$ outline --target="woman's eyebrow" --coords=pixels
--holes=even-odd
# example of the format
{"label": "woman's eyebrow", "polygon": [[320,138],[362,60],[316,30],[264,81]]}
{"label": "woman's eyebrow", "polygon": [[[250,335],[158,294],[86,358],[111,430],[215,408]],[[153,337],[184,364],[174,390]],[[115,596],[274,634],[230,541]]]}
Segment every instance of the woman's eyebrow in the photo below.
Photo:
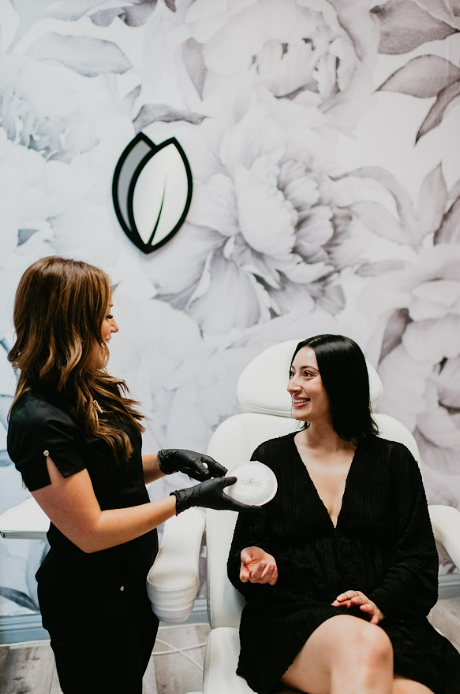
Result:
{"label": "woman's eyebrow", "polygon": [[[304,365],[299,367],[299,370],[308,369],[313,370],[319,373],[319,371],[316,367],[308,365]],[[292,365],[291,364],[291,369],[295,368]]]}

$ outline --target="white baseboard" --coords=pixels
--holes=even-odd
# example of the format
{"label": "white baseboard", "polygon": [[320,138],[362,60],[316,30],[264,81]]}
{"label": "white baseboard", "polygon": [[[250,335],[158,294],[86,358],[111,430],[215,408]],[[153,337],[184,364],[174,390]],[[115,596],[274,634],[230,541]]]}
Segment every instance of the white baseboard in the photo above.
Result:
{"label": "white baseboard", "polygon": [[[38,612],[37,614],[26,614],[11,616],[0,616],[0,645],[23,642],[45,640],[49,639],[49,633],[42,627],[41,620],[41,616]],[[460,573],[439,576],[439,599],[445,599],[455,597],[460,597]],[[208,623],[206,600],[205,598],[200,598],[196,600],[195,605],[190,615],[184,624],[203,623]]]}
{"label": "white baseboard", "polygon": [[460,573],[449,574],[443,575],[439,577],[439,599],[444,599],[456,597],[460,597]]}

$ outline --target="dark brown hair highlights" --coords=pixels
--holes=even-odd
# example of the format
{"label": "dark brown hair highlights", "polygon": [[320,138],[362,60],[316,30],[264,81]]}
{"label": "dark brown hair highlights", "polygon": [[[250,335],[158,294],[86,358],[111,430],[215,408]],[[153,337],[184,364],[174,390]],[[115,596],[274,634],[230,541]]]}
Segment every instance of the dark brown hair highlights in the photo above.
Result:
{"label": "dark brown hair highlights", "polygon": [[85,433],[102,438],[108,443],[117,460],[127,459],[133,450],[128,435],[120,428],[116,428],[98,416],[93,401],[97,400],[103,408],[129,421],[140,432],[144,431],[140,421],[143,417],[135,408],[139,404],[127,397],[128,390],[124,381],[110,376],[104,368],[96,370],[89,370],[95,342],[99,344],[107,362],[109,352],[101,333],[102,323],[107,314],[111,296],[110,278],[100,269],[84,262],[53,256],[40,259],[29,267],[21,278],[16,294],[14,308],[15,342],[7,358],[20,373],[14,403],[27,391],[33,389],[57,399],[68,411]]}

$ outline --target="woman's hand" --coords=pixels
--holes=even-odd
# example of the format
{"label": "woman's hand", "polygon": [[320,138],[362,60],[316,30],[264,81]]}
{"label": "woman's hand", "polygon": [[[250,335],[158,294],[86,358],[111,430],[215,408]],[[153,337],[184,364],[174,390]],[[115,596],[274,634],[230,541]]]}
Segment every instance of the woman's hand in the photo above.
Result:
{"label": "woman's hand", "polygon": [[367,596],[360,591],[349,590],[344,593],[340,594],[332,604],[334,606],[344,606],[349,607],[353,605],[359,605],[360,609],[371,617],[370,623],[377,624],[384,619],[384,615],[380,610],[375,603],[370,600]]}
{"label": "woman's hand", "polygon": [[210,480],[213,477],[224,477],[228,470],[211,457],[197,452],[184,449],[161,449],[157,454],[159,467],[162,472],[167,475],[177,472],[181,472],[186,474],[193,479],[200,481]]}
{"label": "woman's hand", "polygon": [[232,498],[224,492],[225,488],[235,483],[237,479],[235,476],[222,478],[210,479],[191,487],[171,492],[176,498],[176,515],[192,507],[200,507],[209,508],[217,510],[229,510],[239,512],[255,511],[260,512],[260,506],[248,505],[242,503]]}
{"label": "woman's hand", "polygon": [[245,548],[241,552],[241,557],[240,580],[246,582],[275,585],[278,578],[278,571],[275,558],[260,548],[255,546]]}

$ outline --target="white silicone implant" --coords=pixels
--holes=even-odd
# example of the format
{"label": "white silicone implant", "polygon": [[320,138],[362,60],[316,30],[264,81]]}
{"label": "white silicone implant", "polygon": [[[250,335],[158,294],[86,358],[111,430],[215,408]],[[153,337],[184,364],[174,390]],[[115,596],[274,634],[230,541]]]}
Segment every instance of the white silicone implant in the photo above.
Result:
{"label": "white silicone implant", "polygon": [[235,500],[248,505],[263,505],[269,502],[275,496],[278,486],[276,477],[270,468],[258,461],[251,461],[236,465],[227,472],[226,476],[231,477],[237,477],[236,483],[224,489],[225,493]]}

